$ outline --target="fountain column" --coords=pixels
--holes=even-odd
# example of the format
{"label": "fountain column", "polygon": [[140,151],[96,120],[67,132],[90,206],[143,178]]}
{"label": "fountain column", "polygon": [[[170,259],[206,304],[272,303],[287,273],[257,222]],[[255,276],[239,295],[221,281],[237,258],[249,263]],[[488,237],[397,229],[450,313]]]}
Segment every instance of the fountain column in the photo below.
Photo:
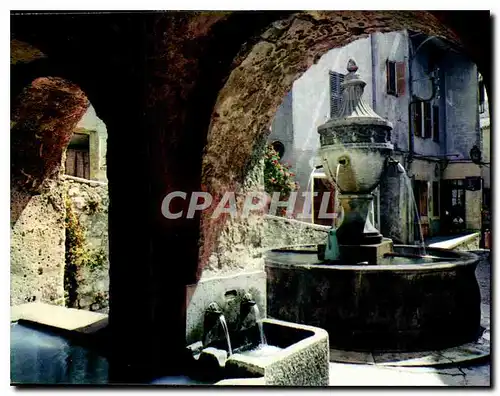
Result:
{"label": "fountain column", "polygon": [[391,142],[392,124],[375,113],[362,97],[366,84],[357,73],[358,68],[354,60],[349,60],[347,67],[348,72],[342,85],[343,91],[342,105],[338,116],[332,118],[318,128],[320,143],[319,155],[328,178],[333,181],[340,194],[339,199],[344,212],[343,221],[335,233],[340,245],[340,257],[342,262],[349,263],[365,262],[376,263],[378,257],[392,250],[392,241],[384,238],[371,222],[371,210],[373,198],[372,191],[377,187],[386,168],[386,163],[393,149]]}

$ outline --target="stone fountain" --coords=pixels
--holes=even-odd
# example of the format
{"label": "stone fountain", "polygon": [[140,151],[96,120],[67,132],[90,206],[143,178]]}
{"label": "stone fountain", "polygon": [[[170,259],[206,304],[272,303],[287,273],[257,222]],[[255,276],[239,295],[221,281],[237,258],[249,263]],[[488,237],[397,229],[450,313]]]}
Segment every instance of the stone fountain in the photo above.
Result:
{"label": "stone fountain", "polygon": [[[350,60],[347,67],[348,72],[343,84],[343,97],[342,106],[338,116],[318,127],[320,138],[319,156],[329,180],[333,181],[341,194],[339,199],[344,213],[342,224],[330,238],[336,237],[340,245],[340,260],[344,263],[356,263],[365,261],[374,265],[382,255],[392,250],[392,240],[383,237],[370,221],[373,197],[372,192],[380,182],[393,149],[391,138],[392,124],[375,113],[365,101],[362,96],[366,84],[357,73],[358,68],[353,60]],[[329,245],[335,244],[335,241],[329,241]]]}
{"label": "stone fountain", "polygon": [[318,127],[320,138],[319,156],[329,181],[336,186],[343,211],[342,223],[328,233],[326,244],[317,246],[293,246],[271,251],[266,254],[267,292],[268,317],[320,327],[328,331],[331,347],[344,350],[367,351],[421,351],[444,348],[474,341],[480,334],[480,291],[475,275],[478,257],[469,253],[430,248],[423,254],[418,246],[394,246],[391,239],[384,238],[371,222],[372,193],[390,166],[403,167],[391,158],[391,123],[377,115],[363,99],[363,91],[366,84],[357,73],[358,67],[351,59],[347,66],[348,73],[343,82],[343,102],[339,115]]}

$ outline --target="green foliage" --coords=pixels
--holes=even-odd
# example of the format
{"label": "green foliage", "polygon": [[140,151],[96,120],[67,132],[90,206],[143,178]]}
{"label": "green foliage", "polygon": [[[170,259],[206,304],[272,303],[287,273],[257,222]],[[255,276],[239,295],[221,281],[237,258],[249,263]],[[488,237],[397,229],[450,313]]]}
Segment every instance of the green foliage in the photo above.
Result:
{"label": "green foliage", "polygon": [[84,231],[72,206],[71,200],[66,195],[65,200],[66,211],[65,226],[66,230],[65,251],[65,266],[64,285],[66,306],[71,307],[75,307],[77,304],[78,293],[77,292],[78,286],[79,268],[82,262],[82,258],[85,254],[84,243],[85,239],[84,235]]}
{"label": "green foliage", "polygon": [[65,273],[64,282],[66,305],[70,307],[77,307],[78,293],[78,286],[81,276],[81,268],[86,267],[92,271],[104,267],[107,263],[107,256],[104,250],[100,249],[93,251],[88,248],[85,238],[85,230],[73,208],[72,203],[70,198],[66,196],[65,199],[66,213],[65,224],[66,230],[65,253]]}
{"label": "green foliage", "polygon": [[90,269],[92,271],[105,267],[107,263],[107,255],[105,251],[101,248],[89,254],[89,258],[86,263],[86,264]]}
{"label": "green foliage", "polygon": [[264,176],[265,190],[268,194],[272,194],[276,192],[280,192],[280,200],[284,200],[287,199],[292,191],[296,191],[299,187],[298,183],[294,181],[295,174],[291,172],[289,164],[279,162],[279,155],[270,144],[266,149],[264,164]]}

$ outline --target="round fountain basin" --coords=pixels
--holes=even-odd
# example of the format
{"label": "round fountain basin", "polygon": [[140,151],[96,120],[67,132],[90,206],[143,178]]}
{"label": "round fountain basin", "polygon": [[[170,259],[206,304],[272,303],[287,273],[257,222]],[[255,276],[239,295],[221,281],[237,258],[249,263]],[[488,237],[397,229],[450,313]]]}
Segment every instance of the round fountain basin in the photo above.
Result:
{"label": "round fountain basin", "polygon": [[394,249],[395,255],[383,259],[381,265],[329,265],[318,260],[315,246],[299,246],[266,252],[267,294],[267,308],[269,317],[320,327],[328,331],[331,348],[359,351],[419,351],[441,349],[475,341],[480,333],[480,291],[475,275],[478,257],[474,254],[427,247],[425,256],[420,258],[420,248],[415,246],[395,245]]}

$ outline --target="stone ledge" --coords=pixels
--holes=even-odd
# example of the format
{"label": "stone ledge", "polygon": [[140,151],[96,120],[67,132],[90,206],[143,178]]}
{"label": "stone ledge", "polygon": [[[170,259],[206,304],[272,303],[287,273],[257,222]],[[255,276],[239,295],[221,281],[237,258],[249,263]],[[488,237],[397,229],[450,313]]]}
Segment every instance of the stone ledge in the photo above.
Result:
{"label": "stone ledge", "polygon": [[321,231],[327,232],[332,228],[330,227],[306,222],[293,219],[272,215],[266,214],[265,217],[266,220],[284,222],[290,223],[290,224],[298,227],[302,227],[316,230]]}
{"label": "stone ledge", "polygon": [[99,313],[52,305],[41,303],[28,303],[11,307],[11,322],[15,322],[21,320],[43,325],[62,330],[74,332],[82,334],[92,334],[106,327],[108,323],[108,315]]}
{"label": "stone ledge", "polygon": [[60,179],[64,181],[72,181],[86,184],[107,186],[109,184],[106,182],[102,182],[102,181],[86,179],[68,175],[62,175],[61,174]]}
{"label": "stone ledge", "polygon": [[447,240],[439,242],[429,244],[428,247],[433,247],[447,249],[455,249],[472,242],[476,239],[480,239],[480,232],[475,232],[473,233],[455,238],[451,238]]}

